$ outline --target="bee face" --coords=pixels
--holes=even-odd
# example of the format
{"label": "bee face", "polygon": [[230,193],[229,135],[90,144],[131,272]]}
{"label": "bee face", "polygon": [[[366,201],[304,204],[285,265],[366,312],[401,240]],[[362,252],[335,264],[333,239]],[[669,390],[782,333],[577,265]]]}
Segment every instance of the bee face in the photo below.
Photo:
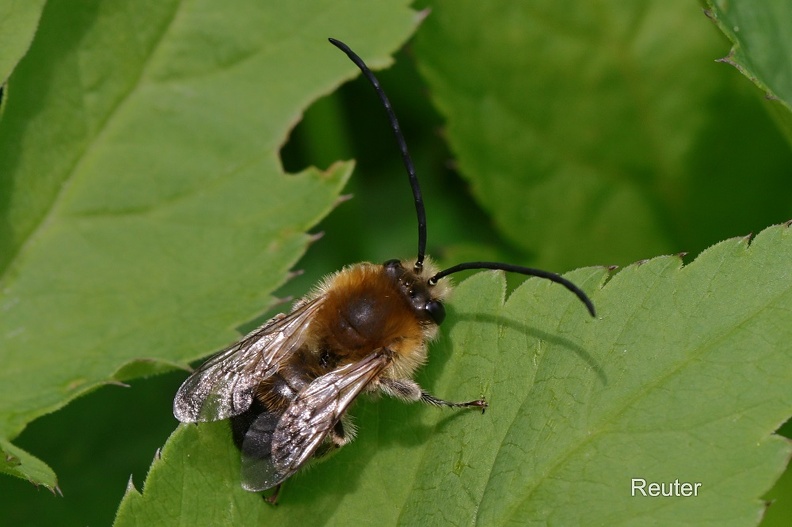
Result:
{"label": "bee face", "polygon": [[482,399],[459,403],[446,401],[427,393],[411,377],[426,358],[428,344],[445,318],[443,302],[452,288],[444,277],[465,269],[498,269],[545,278],[564,285],[584,302],[593,316],[595,308],[586,295],[571,282],[553,273],[496,262],[468,262],[440,271],[425,257],[426,223],[419,185],[397,121],[379,84],[360,58],[343,43],[329,39],[357,65],[374,86],[385,107],[398,141],[413,191],[419,226],[418,258],[411,260],[388,260],[383,264],[359,263],[326,277],[312,292],[297,302],[290,313],[278,315],[207,361],[183,382],[174,400],[174,415],[182,423],[231,419],[234,438],[242,453],[242,487],[253,492],[277,487],[310,460],[322,457],[350,441],[355,431],[346,418],[346,411],[361,392],[378,392],[410,402],[418,401],[437,406],[486,409],[487,403]]}

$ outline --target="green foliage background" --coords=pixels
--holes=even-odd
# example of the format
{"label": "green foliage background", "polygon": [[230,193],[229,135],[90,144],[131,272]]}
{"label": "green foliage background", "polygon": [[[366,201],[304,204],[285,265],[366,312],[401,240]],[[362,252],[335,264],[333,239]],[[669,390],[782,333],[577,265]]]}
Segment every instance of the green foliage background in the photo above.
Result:
{"label": "green foliage background", "polygon": [[[698,253],[719,241],[758,232],[792,217],[792,62],[792,9],[784,2],[710,2],[709,18],[692,2],[427,2],[424,21],[403,2],[239,2],[230,9],[207,2],[4,2],[0,0],[0,73],[5,85],[0,136],[0,440],[9,473],[62,488],[63,499],[14,477],[0,478],[0,524],[110,524],[130,478],[139,491],[155,454],[175,427],[169,404],[185,373],[170,371],[226,345],[279,297],[303,294],[321,275],[353,262],[406,256],[414,251],[415,221],[402,166],[378,102],[360,78],[334,91],[356,69],[324,40],[330,35],[347,42],[378,70],[397,49],[395,65],[378,73],[397,111],[421,177],[429,216],[429,252],[445,263],[474,259],[498,259],[566,271],[582,266],[622,265],[663,254]],[[578,271],[572,276],[594,294],[602,319],[589,322],[566,295],[530,282],[503,306],[504,285],[493,275],[479,275],[459,288],[448,327],[420,381],[447,398],[488,395],[493,412],[455,417],[386,400],[359,406],[361,438],[330,461],[295,479],[274,512],[237,488],[238,469],[223,426],[178,428],[140,496],[130,489],[117,523],[315,521],[319,510],[335,524],[370,521],[361,505],[382,511],[382,521],[414,524],[479,521],[495,524],[520,518],[660,524],[717,514],[739,526],[759,522],[758,500],[785,466],[788,446],[766,437],[790,415],[789,284],[790,235],[785,227],[773,227],[749,248],[746,238],[723,242],[685,269],[674,256],[627,268],[610,281],[602,266]],[[664,456],[653,472],[672,479],[683,462],[695,467],[689,478],[718,482],[718,494],[657,509],[658,502],[625,502],[620,485],[652,456]],[[782,525],[792,507],[789,473],[766,497],[776,500],[764,523]],[[512,445],[534,452],[536,466],[510,475]],[[330,213],[352,167],[335,161],[355,158],[355,170],[342,192],[355,195]],[[522,317],[531,313],[530,331],[516,331],[499,320]],[[625,508],[625,517],[596,509],[610,498]],[[286,283],[288,270],[306,249],[301,275]],[[630,390],[647,383],[670,397]],[[312,245],[305,231],[326,233]],[[451,469],[442,463],[447,452],[454,452]],[[662,450],[688,443],[686,453]],[[279,153],[286,171],[300,176],[280,176]],[[432,501],[443,488],[444,507]],[[470,452],[489,452],[486,463]]]}

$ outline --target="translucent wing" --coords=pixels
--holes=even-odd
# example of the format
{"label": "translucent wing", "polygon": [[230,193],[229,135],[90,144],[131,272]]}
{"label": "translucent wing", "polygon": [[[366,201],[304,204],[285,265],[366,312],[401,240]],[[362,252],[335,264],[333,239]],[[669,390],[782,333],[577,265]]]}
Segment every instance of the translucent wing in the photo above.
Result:
{"label": "translucent wing", "polygon": [[257,491],[269,489],[283,482],[308,461],[360,391],[390,363],[391,359],[385,352],[378,351],[357,362],[340,368],[317,378],[296,397],[280,418],[272,413],[264,413],[253,423],[244,440],[242,451],[242,466],[243,486],[246,490]]}
{"label": "translucent wing", "polygon": [[275,372],[282,361],[304,344],[310,320],[322,306],[324,297],[319,297],[296,307],[287,315],[278,315],[210,359],[189,376],[175,395],[173,409],[174,415],[180,422],[196,422],[220,420],[240,414],[249,408],[252,402],[255,389],[261,381]]}

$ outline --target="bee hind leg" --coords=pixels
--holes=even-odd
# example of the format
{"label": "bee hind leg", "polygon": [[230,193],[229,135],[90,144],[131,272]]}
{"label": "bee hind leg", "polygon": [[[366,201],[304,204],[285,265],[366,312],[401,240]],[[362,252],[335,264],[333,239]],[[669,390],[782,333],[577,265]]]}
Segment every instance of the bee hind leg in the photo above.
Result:
{"label": "bee hind leg", "polygon": [[274,487],[274,491],[271,495],[267,496],[262,495],[262,498],[268,503],[273,506],[277,505],[277,501],[282,485],[283,484],[279,484]]}
{"label": "bee hind leg", "polygon": [[488,407],[488,403],[482,399],[464,402],[454,402],[441,399],[431,394],[423,389],[414,381],[407,379],[400,379],[380,378],[380,389],[385,393],[391,396],[410,402],[414,402],[418,401],[435,406],[441,407],[464,408],[472,407],[481,408],[482,412]]}
{"label": "bee hind leg", "polygon": [[327,437],[317,449],[314,453],[312,457],[317,459],[321,459],[327,457],[352,440],[356,431],[354,426],[346,420],[346,415],[333,426]]}

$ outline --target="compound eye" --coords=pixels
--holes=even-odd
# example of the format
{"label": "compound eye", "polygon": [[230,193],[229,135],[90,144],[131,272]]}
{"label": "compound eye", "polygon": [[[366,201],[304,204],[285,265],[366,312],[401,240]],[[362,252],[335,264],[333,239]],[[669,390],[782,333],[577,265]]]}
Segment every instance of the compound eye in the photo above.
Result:
{"label": "compound eye", "polygon": [[427,303],[425,308],[434,322],[439,325],[444,321],[446,314],[443,304],[438,301],[432,300]]}
{"label": "compound eye", "polygon": [[393,259],[386,261],[382,264],[385,272],[387,275],[397,280],[404,272],[400,261],[396,259]]}

